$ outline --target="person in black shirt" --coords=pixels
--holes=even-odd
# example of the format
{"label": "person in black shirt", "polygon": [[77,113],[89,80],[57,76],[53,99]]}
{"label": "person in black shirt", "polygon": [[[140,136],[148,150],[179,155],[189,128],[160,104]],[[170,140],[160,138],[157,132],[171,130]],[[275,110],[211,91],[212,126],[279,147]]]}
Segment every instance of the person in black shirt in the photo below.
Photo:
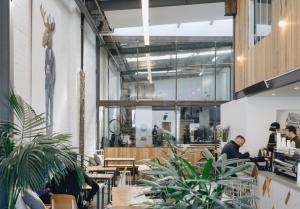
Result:
{"label": "person in black shirt", "polygon": [[227,154],[227,159],[246,159],[250,156],[248,152],[244,153],[240,153],[239,151],[240,147],[242,147],[246,141],[244,137],[240,135],[238,135],[235,139],[226,144],[223,148],[221,154]]}
{"label": "person in black shirt", "polygon": [[40,196],[43,202],[47,204],[51,204],[50,199],[51,194],[66,194],[73,195],[77,201],[77,205],[79,209],[88,209],[87,204],[92,200],[93,196],[97,193],[99,189],[99,185],[92,179],[84,173],[83,172],[84,177],[84,181],[87,185],[91,186],[91,191],[86,195],[88,196],[83,197],[82,192],[83,190],[79,183],[78,173],[74,170],[68,170],[68,174],[64,178],[60,180],[58,184],[56,183],[54,179],[48,184],[46,192]]}
{"label": "person in black shirt", "polygon": [[268,152],[269,152],[273,153],[274,149],[274,148],[276,145],[276,138],[277,130],[280,129],[280,124],[277,122],[273,122],[270,126],[269,131],[273,132],[270,134],[267,146]]}

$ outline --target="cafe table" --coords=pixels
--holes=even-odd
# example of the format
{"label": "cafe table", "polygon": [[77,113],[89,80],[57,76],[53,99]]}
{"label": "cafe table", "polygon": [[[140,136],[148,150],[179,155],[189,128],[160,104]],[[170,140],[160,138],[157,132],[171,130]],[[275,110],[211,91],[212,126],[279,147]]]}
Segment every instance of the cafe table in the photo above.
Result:
{"label": "cafe table", "polygon": [[114,174],[101,174],[91,173],[86,174],[91,178],[95,180],[95,181],[106,182],[107,182],[108,186],[108,203],[111,202],[111,194],[113,178],[114,178]]}
{"label": "cafe table", "polygon": [[146,202],[151,202],[150,198],[149,200],[145,195],[141,195],[145,192],[149,191],[151,189],[148,187],[126,186],[123,186],[125,187],[114,187],[112,190],[112,208],[115,209],[127,209],[144,208],[143,203]]}
{"label": "cafe table", "polygon": [[130,162],[132,165],[132,169],[133,171],[132,173],[133,177],[133,181],[135,185],[135,171],[136,167],[135,162],[136,162],[135,158],[105,158],[104,161],[104,167],[108,167],[109,162]]}
{"label": "cafe table", "polygon": [[106,174],[108,173],[112,173],[114,174],[112,186],[113,184],[115,187],[115,183],[117,174],[117,168],[115,167],[111,167],[95,166],[88,166],[87,168],[87,172],[92,173],[102,173]]}

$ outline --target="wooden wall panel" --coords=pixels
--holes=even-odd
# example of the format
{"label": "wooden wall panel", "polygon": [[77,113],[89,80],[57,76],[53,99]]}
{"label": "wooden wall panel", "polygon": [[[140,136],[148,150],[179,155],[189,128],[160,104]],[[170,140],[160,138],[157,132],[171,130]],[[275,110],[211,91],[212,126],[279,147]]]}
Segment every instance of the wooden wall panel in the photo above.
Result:
{"label": "wooden wall panel", "polygon": [[[168,148],[155,148],[153,147],[145,148],[125,147],[109,147],[104,149],[104,154],[106,159],[107,157],[120,158],[134,158],[138,161],[146,159],[152,159],[159,158],[163,157],[164,158],[168,157],[171,153],[171,150]],[[186,155],[186,157],[190,162],[195,163],[199,161],[199,160],[203,158],[202,154],[203,148],[199,147],[189,147],[188,150],[192,152],[192,153]],[[213,149],[213,145],[209,148]],[[120,164],[122,163],[118,163],[116,164]]]}
{"label": "wooden wall panel", "polygon": [[[235,33],[235,47],[236,55],[235,62],[236,66],[235,73],[235,90],[237,92],[243,89],[261,81],[270,79],[300,67],[300,13],[300,0],[272,0],[272,32],[253,47],[249,47],[249,0],[239,0],[237,6],[238,10],[234,22],[236,30]],[[281,19],[285,19],[289,24],[284,28],[279,28],[278,23]]]}

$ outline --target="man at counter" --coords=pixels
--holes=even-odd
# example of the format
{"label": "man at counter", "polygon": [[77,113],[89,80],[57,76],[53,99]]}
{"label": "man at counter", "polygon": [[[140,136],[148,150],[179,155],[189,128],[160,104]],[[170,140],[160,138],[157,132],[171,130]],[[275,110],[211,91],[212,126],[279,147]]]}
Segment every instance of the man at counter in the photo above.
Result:
{"label": "man at counter", "polygon": [[295,142],[296,148],[298,148],[299,150],[300,146],[300,139],[297,135],[297,132],[295,127],[293,126],[288,126],[286,127],[287,131],[287,135],[290,140]]}
{"label": "man at counter", "polygon": [[223,148],[221,154],[227,154],[227,159],[235,159],[233,158],[242,159],[246,159],[250,156],[248,152],[244,153],[240,153],[239,150],[244,144],[246,140],[245,139],[243,136],[239,135],[235,138],[235,139],[226,144]]}

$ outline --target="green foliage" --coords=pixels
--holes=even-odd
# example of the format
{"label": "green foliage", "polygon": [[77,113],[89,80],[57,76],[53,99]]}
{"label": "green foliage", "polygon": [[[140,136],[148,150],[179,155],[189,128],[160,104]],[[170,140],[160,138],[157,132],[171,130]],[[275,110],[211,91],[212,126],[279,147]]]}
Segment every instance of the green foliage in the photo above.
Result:
{"label": "green foliage", "polygon": [[29,188],[36,190],[40,190],[45,188],[47,182],[53,179],[59,184],[60,179],[66,176],[68,170],[76,170],[80,180],[79,184],[83,184],[83,175],[82,170],[76,162],[77,154],[71,150],[67,144],[70,135],[66,134],[60,134],[46,135],[46,128],[44,114],[37,115],[31,107],[20,97],[12,93],[9,99],[10,108],[14,111],[16,122],[0,123],[0,184],[5,186],[8,192],[9,197],[8,202],[9,204],[8,209],[15,209],[16,201],[21,192]]}
{"label": "green foliage", "polygon": [[199,163],[195,165],[192,164],[185,159],[186,151],[181,151],[169,143],[169,145],[172,151],[172,155],[167,159],[154,160],[145,162],[151,169],[143,172],[143,177],[138,181],[143,185],[151,188],[149,192],[143,193],[151,199],[157,199],[163,201],[157,201],[153,204],[149,204],[149,208],[158,209],[208,209],[231,208],[252,208],[249,203],[256,197],[249,195],[245,195],[240,197],[225,199],[225,191],[229,189],[237,193],[243,185],[252,187],[254,185],[252,179],[246,178],[240,178],[236,177],[236,174],[245,171],[253,165],[246,164],[236,167],[231,166],[244,160],[227,160],[226,155],[221,156],[219,160],[215,161],[213,156],[208,150],[204,150],[204,155],[206,159],[203,163]]}

